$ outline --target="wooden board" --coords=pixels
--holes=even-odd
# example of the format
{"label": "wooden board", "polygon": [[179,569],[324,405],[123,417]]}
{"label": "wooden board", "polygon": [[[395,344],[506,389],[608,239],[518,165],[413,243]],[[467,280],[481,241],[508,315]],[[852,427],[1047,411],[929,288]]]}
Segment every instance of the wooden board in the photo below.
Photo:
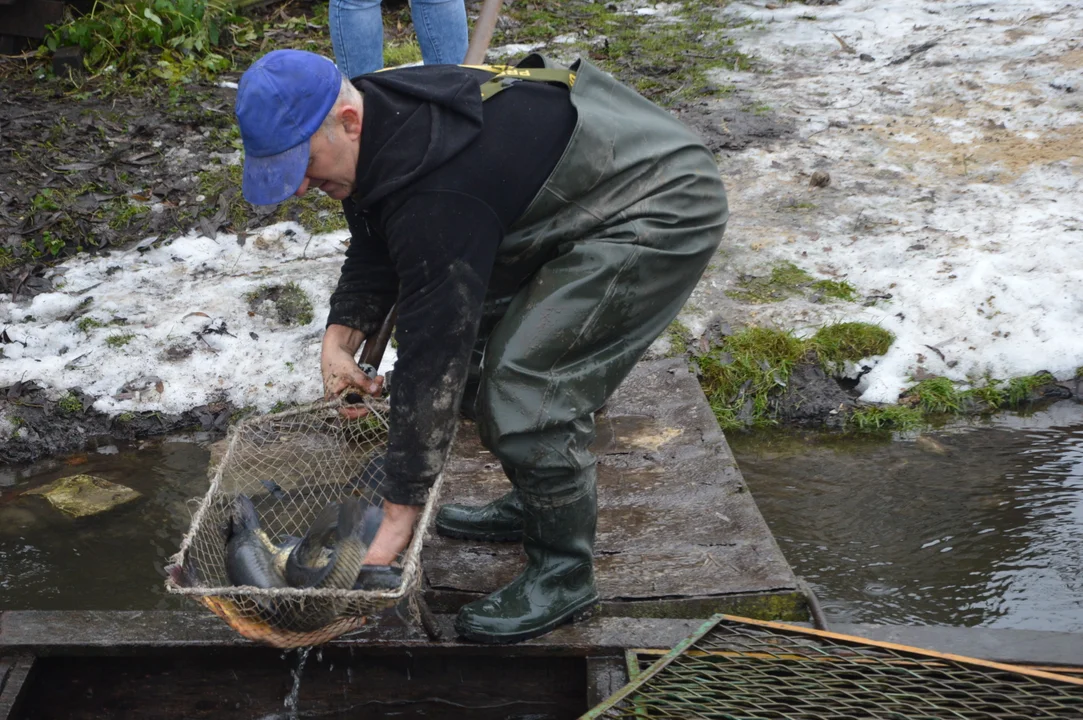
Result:
{"label": "wooden board", "polygon": [[33,671],[36,658],[32,655],[24,654],[5,656],[0,653],[0,720],[7,720],[20,712],[26,694],[25,689]]}
{"label": "wooden board", "polygon": [[[224,623],[204,610],[186,611],[0,611],[0,655],[30,654],[45,655],[164,653],[257,646],[234,632]],[[437,615],[435,619],[446,641],[433,643],[420,629],[389,621],[376,624],[331,643],[365,652],[398,654],[422,650],[465,655],[512,656],[571,656],[578,657],[617,652],[629,647],[668,649],[702,625],[703,619],[613,618],[596,617],[577,624],[563,626],[539,638],[510,646],[489,646],[466,642],[455,637],[452,615]]]}
{"label": "wooden board", "polygon": [[[739,594],[796,594],[796,580],[746,487],[734,459],[697,382],[681,359],[638,364],[597,420],[599,519],[595,552],[598,588],[604,603],[647,601],[664,617],[666,604],[679,605],[682,598],[719,598]],[[492,591],[513,579],[524,561],[518,543],[477,543],[443,538],[432,530],[427,538],[423,559],[430,587],[450,598],[462,594],[463,600]],[[442,502],[485,503],[511,489],[496,459],[479,444],[473,425],[463,423],[447,473]]]}

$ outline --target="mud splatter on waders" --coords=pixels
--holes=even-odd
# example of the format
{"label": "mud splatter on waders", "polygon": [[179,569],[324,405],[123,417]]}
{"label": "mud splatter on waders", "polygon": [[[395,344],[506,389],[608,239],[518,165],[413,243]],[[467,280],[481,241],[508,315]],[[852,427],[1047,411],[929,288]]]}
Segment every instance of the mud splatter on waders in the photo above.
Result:
{"label": "mud splatter on waders", "polygon": [[713,156],[692,132],[669,114],[583,60],[562,71],[535,54],[482,86],[484,97],[519,80],[558,81],[568,85],[579,118],[571,139],[551,176],[501,244],[489,294],[465,407],[475,419],[484,445],[499,458],[514,488],[508,495],[482,508],[448,505],[440,510],[436,528],[445,535],[486,540],[522,540],[528,562],[522,574],[501,590],[461,608],[455,627],[462,636],[480,642],[515,642],[546,633],[568,619],[586,612],[597,602],[592,556],[597,510],[594,455],[587,449],[594,438],[593,416],[682,307],[720,243],[728,216],[726,197]]}

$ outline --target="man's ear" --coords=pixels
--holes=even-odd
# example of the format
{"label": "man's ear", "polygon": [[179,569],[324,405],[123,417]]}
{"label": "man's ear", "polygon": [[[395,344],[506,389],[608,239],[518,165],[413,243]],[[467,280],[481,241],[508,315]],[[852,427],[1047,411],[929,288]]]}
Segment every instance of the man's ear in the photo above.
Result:
{"label": "man's ear", "polygon": [[352,105],[346,104],[341,107],[340,112],[340,119],[343,124],[344,130],[349,140],[356,140],[361,136],[362,118],[362,108]]}

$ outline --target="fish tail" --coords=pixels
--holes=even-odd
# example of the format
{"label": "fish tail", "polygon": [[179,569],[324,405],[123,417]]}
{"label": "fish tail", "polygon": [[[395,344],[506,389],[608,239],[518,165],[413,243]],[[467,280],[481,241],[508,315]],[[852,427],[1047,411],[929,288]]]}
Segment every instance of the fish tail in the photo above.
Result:
{"label": "fish tail", "polygon": [[276,500],[283,501],[287,500],[288,496],[280,485],[271,480],[261,479],[259,481]]}

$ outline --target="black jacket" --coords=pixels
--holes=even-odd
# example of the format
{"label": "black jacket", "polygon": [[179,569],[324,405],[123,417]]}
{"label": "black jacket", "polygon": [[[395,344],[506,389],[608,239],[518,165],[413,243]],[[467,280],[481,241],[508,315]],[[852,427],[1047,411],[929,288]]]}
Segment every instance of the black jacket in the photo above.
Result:
{"label": "black jacket", "polygon": [[342,324],[373,335],[396,300],[399,306],[394,394],[386,468],[388,476],[386,499],[399,504],[422,504],[442,467],[452,435],[491,273],[499,244],[552,172],[569,140],[577,118],[566,88],[522,81],[482,103],[479,87],[491,74],[454,65],[398,69],[362,76],[353,81],[365,97],[355,193],[343,203],[352,236],[337,288],[332,296],[328,324]]}

